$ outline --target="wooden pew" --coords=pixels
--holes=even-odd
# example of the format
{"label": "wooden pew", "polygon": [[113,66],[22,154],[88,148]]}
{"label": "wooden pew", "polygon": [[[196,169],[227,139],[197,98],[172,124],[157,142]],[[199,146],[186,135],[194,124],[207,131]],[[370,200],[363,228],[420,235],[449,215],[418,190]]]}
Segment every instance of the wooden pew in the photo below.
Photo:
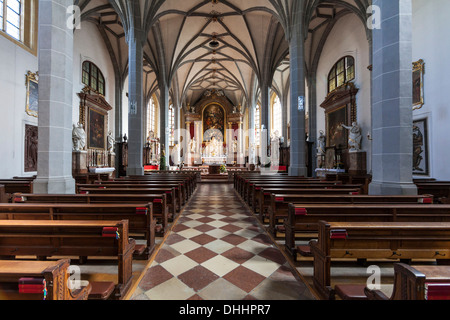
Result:
{"label": "wooden pew", "polygon": [[156,219],[153,218],[153,203],[141,203],[127,204],[122,203],[112,204],[108,204],[92,203],[88,204],[48,203],[22,203],[0,204],[0,219],[7,220],[68,220],[72,221],[79,220],[90,221],[94,220],[101,221],[109,221],[128,220],[129,234],[137,235],[146,240],[146,245],[136,245],[134,255],[136,259],[149,259],[155,247],[155,237]]}
{"label": "wooden pew", "polygon": [[151,181],[148,177],[139,179],[137,178],[129,178],[121,177],[123,178],[116,179],[108,182],[116,183],[133,184],[146,184],[157,187],[165,187],[163,186],[173,187],[177,188],[179,193],[182,200],[182,205],[184,205],[186,201],[190,198],[191,194],[189,193],[190,189],[187,184],[186,180],[182,179],[169,180],[163,179],[151,179]]}
{"label": "wooden pew", "polygon": [[[87,300],[92,288],[91,283],[76,289],[71,289],[68,287],[70,259],[62,259],[55,261],[38,261],[16,260],[0,260],[0,300]],[[28,282],[37,283],[37,285],[27,285]],[[37,287],[42,285],[42,289]]]}
{"label": "wooden pew", "polygon": [[[411,266],[401,263],[394,263],[394,287],[391,297],[387,297],[384,293],[379,290],[370,289],[363,285],[359,285],[356,290],[363,288],[364,294],[368,300],[450,300],[450,266],[423,265]],[[345,294],[346,286],[341,285],[339,290],[343,290],[341,294]],[[339,288],[336,285],[336,292]]]}
{"label": "wooden pew", "polygon": [[[309,255],[309,246],[295,246],[295,240],[302,238],[310,239],[317,236],[319,220],[324,220],[330,222],[438,222],[450,222],[450,205],[414,204],[414,196],[380,196],[387,198],[383,200],[378,198],[371,199],[367,199],[368,203],[350,204],[293,204],[289,204],[289,210],[287,218],[284,221],[284,226],[283,230],[277,229],[284,233],[286,251],[291,254],[295,261],[297,253],[307,256]],[[396,197],[410,197],[411,203],[402,203],[396,202]],[[420,200],[420,196],[417,196],[416,201]]]}
{"label": "wooden pew", "polygon": [[149,186],[142,184],[141,185],[135,184],[83,184],[76,186],[78,195],[79,194],[87,193],[92,194],[108,194],[112,193],[121,194],[139,194],[143,193],[156,194],[166,194],[166,199],[170,215],[169,214],[169,219],[174,219],[181,208],[179,199],[176,192],[175,187],[153,186]]}
{"label": "wooden pew", "polygon": [[106,203],[113,204],[131,204],[142,203],[146,204],[151,203],[153,208],[153,218],[157,219],[156,235],[163,236],[168,229],[169,224],[168,217],[168,209],[166,197],[166,194],[74,194],[70,195],[64,194],[25,194],[17,193],[12,197],[13,203],[56,203],[60,204],[69,203],[79,203],[102,204]]}
{"label": "wooden pew", "polygon": [[333,222],[319,221],[319,229],[318,240],[310,241],[311,252],[314,258],[314,270],[313,283],[316,290],[321,296],[327,299],[335,299],[335,289],[331,287],[331,264],[333,259],[386,259],[394,261],[401,259],[419,259],[448,260],[450,256],[450,223],[422,222],[380,222],[376,223],[364,222]]}
{"label": "wooden pew", "polygon": [[176,174],[172,173],[166,174],[168,173],[150,173],[143,176],[128,176],[123,178],[126,180],[139,180],[162,181],[180,181],[186,184],[189,196],[195,190],[197,183],[197,174],[187,173],[180,173]]}
{"label": "wooden pew", "polygon": [[176,207],[176,211],[179,212],[188,199],[185,188],[183,188],[182,184],[177,182],[170,183],[168,182],[163,183],[146,181],[120,180],[113,180],[115,181],[102,182],[91,185],[77,185],[80,187],[95,187],[99,185],[107,187],[113,187],[134,188],[132,187],[160,189],[165,188],[174,188],[174,195]]}
{"label": "wooden pew", "polygon": [[[278,179],[283,178],[290,179],[288,175],[286,174],[280,174],[280,173],[273,175],[262,175],[259,173],[251,173],[247,174],[236,174],[235,177],[234,186],[237,191],[241,196],[242,197],[243,196],[244,184],[248,183],[249,180],[254,179],[260,179],[264,177],[264,178],[269,179]],[[299,179],[303,177],[298,177]],[[306,179],[308,178],[304,178],[302,179]]]}
{"label": "wooden pew", "polygon": [[301,188],[316,189],[320,188],[325,189],[358,189],[358,192],[361,193],[361,185],[339,184],[335,184],[332,182],[298,182],[276,183],[272,183],[269,182],[265,183],[256,183],[249,186],[246,200],[249,205],[253,208],[258,208],[260,199],[258,199],[256,195],[260,192],[261,188],[265,189],[272,188]]}
{"label": "wooden pew", "polygon": [[118,260],[118,282],[115,289],[114,296],[118,300],[128,292],[132,282],[132,257],[135,247],[135,240],[128,237],[128,220],[114,221],[55,221],[33,220],[0,220],[0,256],[9,257],[35,255],[40,258],[55,256],[76,256],[85,257],[90,256],[113,257]]}
{"label": "wooden pew", "polygon": [[[269,210],[270,206],[273,212],[277,212],[279,210],[287,210],[287,204],[290,203],[284,200],[288,200],[291,195],[297,196],[301,195],[305,196],[318,195],[342,195],[355,194],[359,193],[360,189],[350,189],[310,188],[267,188],[261,188],[257,196],[263,199],[259,201],[259,210],[255,211],[262,223],[269,223]],[[279,196],[272,198],[272,194],[276,194]]]}
{"label": "wooden pew", "polygon": [[[265,186],[259,186],[255,187],[255,193],[253,206],[252,206],[254,213],[258,214],[261,216],[266,214],[267,210],[271,203],[271,193],[286,194],[310,194],[312,193],[307,191],[303,192],[306,186],[281,187],[277,186],[273,187],[269,185]],[[321,189],[325,191],[319,193],[320,194],[336,194],[361,193],[361,190],[359,186],[352,185],[324,186],[314,184],[307,189],[313,189],[317,190]],[[335,190],[333,191],[326,191],[327,190]]]}
{"label": "wooden pew", "polygon": [[437,203],[450,203],[450,181],[417,181],[415,183],[417,187],[419,194],[430,194],[434,195],[435,201]]}
{"label": "wooden pew", "polygon": [[362,194],[368,194],[368,191],[369,185],[372,179],[372,175],[357,175],[346,173],[332,173],[334,174],[327,173],[325,177],[326,182],[327,181],[342,181],[342,183],[347,184],[361,184],[362,186]]}
{"label": "wooden pew", "polygon": [[195,189],[194,180],[188,177],[179,177],[149,176],[131,176],[129,177],[125,177],[118,179],[113,180],[116,181],[125,181],[129,183],[148,183],[156,185],[161,185],[163,186],[169,184],[180,184],[183,201],[183,205],[189,199]]}
{"label": "wooden pew", "polygon": [[4,186],[4,192],[6,193],[7,201],[8,202],[10,202],[13,193],[21,192],[26,193],[33,193],[33,181],[24,180],[12,179],[2,179],[1,181],[0,179],[0,184]]}
{"label": "wooden pew", "polygon": [[0,203],[8,203],[9,201],[8,197],[6,193],[6,189],[5,186],[0,184]]}

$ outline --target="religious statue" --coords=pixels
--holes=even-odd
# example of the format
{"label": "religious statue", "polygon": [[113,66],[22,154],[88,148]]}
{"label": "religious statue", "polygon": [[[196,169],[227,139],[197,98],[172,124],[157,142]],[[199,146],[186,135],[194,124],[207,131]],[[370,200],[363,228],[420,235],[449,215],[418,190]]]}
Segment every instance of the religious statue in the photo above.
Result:
{"label": "religious statue", "polygon": [[420,166],[421,163],[423,159],[422,154],[424,150],[422,148],[424,143],[423,136],[423,135],[420,130],[416,125],[413,125],[413,170],[416,171],[424,171]]}
{"label": "religious statue", "polygon": [[319,155],[323,155],[325,154],[326,138],[324,134],[324,131],[321,130],[319,131],[320,135],[318,138],[317,147],[317,154]]}
{"label": "religious statue", "polygon": [[280,144],[280,138],[278,130],[276,130],[273,134],[271,138],[271,164],[276,166],[279,164],[280,154],[279,150]]}
{"label": "religious statue", "polygon": [[73,144],[73,151],[81,151],[86,149],[86,133],[84,129],[82,124],[78,123],[78,125],[73,124],[72,138]]}
{"label": "religious statue", "polygon": [[108,152],[112,153],[114,151],[115,139],[113,136],[112,132],[110,130],[107,138],[107,146]]}
{"label": "religious statue", "polygon": [[195,137],[191,139],[190,142],[190,152],[192,153],[196,153],[196,141]]}
{"label": "religious statue", "polygon": [[361,147],[361,140],[362,136],[361,133],[361,129],[356,122],[352,122],[352,126],[345,126],[343,123],[341,126],[346,129],[349,130],[349,134],[348,143],[350,150],[348,151],[352,152],[356,152],[360,151]]}
{"label": "religious statue", "polygon": [[233,141],[233,146],[232,144],[233,149],[233,153],[236,153],[237,152],[237,148],[238,144],[237,138],[236,137]]}
{"label": "religious statue", "polygon": [[218,156],[221,154],[220,149],[220,144],[219,140],[214,137],[212,137],[209,145],[210,149],[210,156],[214,156],[212,157]]}
{"label": "religious statue", "polygon": [[153,131],[149,131],[149,134],[147,138],[147,142],[150,143],[154,140],[154,133]]}

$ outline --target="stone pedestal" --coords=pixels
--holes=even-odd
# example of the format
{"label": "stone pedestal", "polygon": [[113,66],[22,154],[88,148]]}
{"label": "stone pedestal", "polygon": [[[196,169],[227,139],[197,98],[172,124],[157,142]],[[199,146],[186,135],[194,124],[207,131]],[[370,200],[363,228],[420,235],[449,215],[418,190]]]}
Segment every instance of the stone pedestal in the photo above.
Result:
{"label": "stone pedestal", "polygon": [[352,175],[366,175],[367,173],[367,164],[366,160],[367,156],[366,152],[353,152],[345,151],[342,155],[342,160],[344,164],[344,167],[349,174]]}
{"label": "stone pedestal", "polygon": [[112,152],[108,154],[108,163],[109,167],[115,167],[115,162],[116,154],[113,152]]}
{"label": "stone pedestal", "polygon": [[72,154],[72,171],[73,175],[85,174],[88,173],[87,162],[87,151],[73,151]]}

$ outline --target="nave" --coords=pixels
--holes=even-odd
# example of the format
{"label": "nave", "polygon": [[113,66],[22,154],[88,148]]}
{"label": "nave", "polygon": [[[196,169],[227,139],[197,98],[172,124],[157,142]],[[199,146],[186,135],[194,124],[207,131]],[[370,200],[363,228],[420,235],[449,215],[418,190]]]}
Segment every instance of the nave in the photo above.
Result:
{"label": "nave", "polygon": [[153,260],[142,274],[135,289],[131,294],[131,300],[283,300],[310,300],[316,298],[277,246],[265,231],[256,218],[243,204],[235,193],[231,184],[221,184],[209,183],[199,185],[198,189],[175,223],[171,231],[161,245]]}

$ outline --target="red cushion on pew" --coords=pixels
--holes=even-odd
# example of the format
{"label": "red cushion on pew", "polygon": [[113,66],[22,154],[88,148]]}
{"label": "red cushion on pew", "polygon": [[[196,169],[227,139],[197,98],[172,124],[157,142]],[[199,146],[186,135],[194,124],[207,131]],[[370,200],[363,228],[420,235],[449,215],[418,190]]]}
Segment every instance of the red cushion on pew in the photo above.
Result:
{"label": "red cushion on pew", "polygon": [[335,291],[336,293],[341,299],[346,300],[368,300],[368,297],[364,294],[365,285],[341,284],[343,285],[336,285],[335,287]]}
{"label": "red cushion on pew", "polygon": [[97,281],[93,282],[90,282],[92,289],[88,297],[88,299],[97,300],[107,300],[114,291],[115,290],[115,286],[114,282],[102,281]]}
{"label": "red cushion on pew", "polygon": [[311,249],[309,245],[300,245],[302,246],[297,246],[297,252],[301,255],[307,257],[312,257]]}
{"label": "red cushion on pew", "polygon": [[139,255],[140,255],[145,251],[146,247],[146,245],[142,244],[137,244],[135,245],[134,254]]}

